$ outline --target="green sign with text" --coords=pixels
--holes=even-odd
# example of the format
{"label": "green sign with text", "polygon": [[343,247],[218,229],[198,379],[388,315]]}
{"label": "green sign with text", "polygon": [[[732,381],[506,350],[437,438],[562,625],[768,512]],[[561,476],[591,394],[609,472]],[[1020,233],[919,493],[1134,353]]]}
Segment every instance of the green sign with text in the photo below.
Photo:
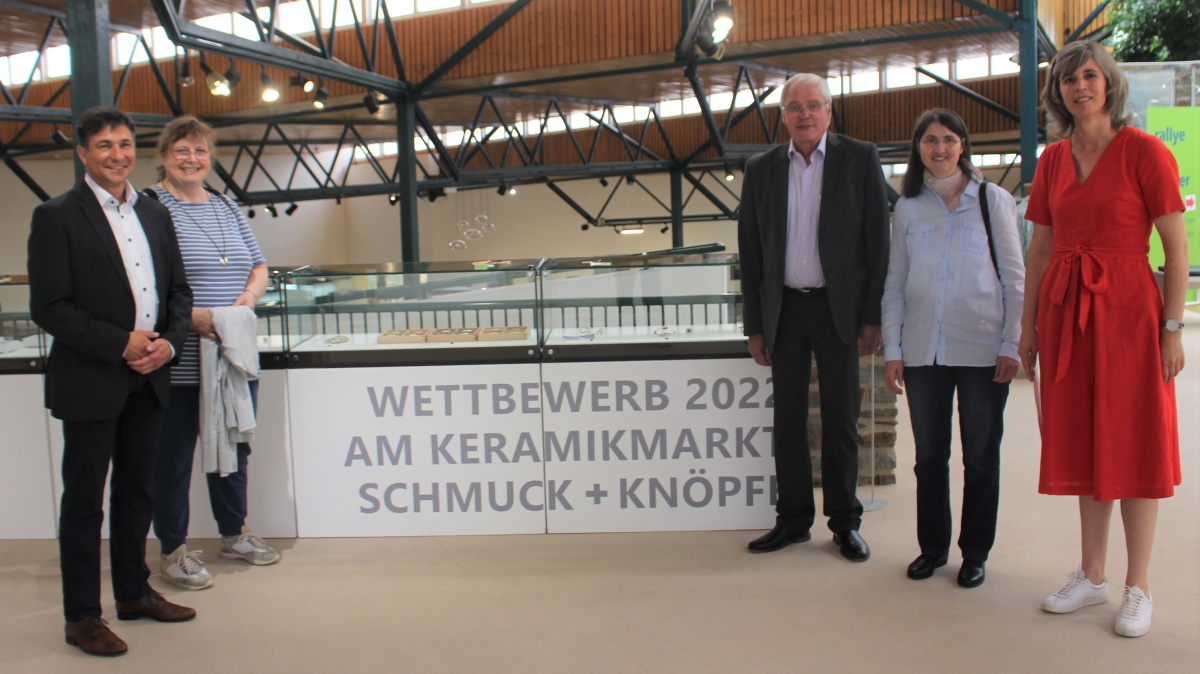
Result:
{"label": "green sign with text", "polygon": [[[1188,238],[1191,265],[1200,264],[1200,212],[1197,208],[1197,200],[1200,193],[1200,107],[1152,107],[1148,109],[1147,130],[1164,142],[1174,155],[1179,166],[1181,194],[1185,205],[1184,219]],[[1156,269],[1163,264],[1164,256],[1160,240],[1156,231],[1152,236],[1150,258],[1151,265]],[[1194,291],[1189,294],[1189,300],[1195,300]]]}

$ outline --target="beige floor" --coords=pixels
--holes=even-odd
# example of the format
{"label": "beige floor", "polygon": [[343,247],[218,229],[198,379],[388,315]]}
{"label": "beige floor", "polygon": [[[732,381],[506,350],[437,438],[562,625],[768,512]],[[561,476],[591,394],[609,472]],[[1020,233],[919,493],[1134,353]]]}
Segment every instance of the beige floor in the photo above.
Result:
{"label": "beige floor", "polygon": [[[1153,567],[1154,629],[1136,641],[1115,636],[1111,630],[1125,567],[1120,522],[1114,519],[1109,571],[1114,587],[1110,603],[1061,617],[1042,613],[1038,604],[1077,564],[1078,531],[1075,499],[1037,495],[1038,441],[1029,382],[1015,383],[1008,409],[999,536],[983,587],[964,591],[953,582],[958,559],[928,582],[907,581],[903,569],[915,554],[912,440],[906,423],[900,427],[900,484],[877,490],[888,507],[865,516],[863,532],[874,553],[865,565],[843,562],[826,534],[773,555],[753,556],[743,548],[754,532],[726,532],[273,541],[287,556],[280,566],[253,569],[216,558],[217,541],[192,541],[206,552],[218,585],[207,591],[183,594],[151,580],[170,597],[199,609],[198,620],[182,625],[113,622],[132,652],[116,660],[93,659],[63,644],[56,543],[52,541],[0,541],[0,672],[385,672],[1163,672],[1200,672],[1200,528],[1197,524],[1200,432],[1200,330],[1187,329],[1190,363],[1178,386],[1185,483],[1162,505]],[[109,592],[104,610],[114,616]]]}

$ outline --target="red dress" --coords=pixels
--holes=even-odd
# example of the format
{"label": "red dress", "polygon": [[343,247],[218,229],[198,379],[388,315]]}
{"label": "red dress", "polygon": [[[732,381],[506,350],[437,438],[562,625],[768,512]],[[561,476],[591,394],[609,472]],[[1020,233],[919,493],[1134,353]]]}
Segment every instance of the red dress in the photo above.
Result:
{"label": "red dress", "polygon": [[1047,146],[1038,164],[1025,218],[1053,228],[1053,255],[1040,285],[1037,322],[1043,415],[1040,493],[1093,496],[1098,502],[1130,498],[1162,498],[1171,496],[1181,479],[1174,385],[1162,383],[1159,335],[1164,305],[1147,258],[1153,219],[1183,209],[1177,163],[1160,139],[1127,126],[1114,137],[1083,185],[1077,179],[1069,139]]}

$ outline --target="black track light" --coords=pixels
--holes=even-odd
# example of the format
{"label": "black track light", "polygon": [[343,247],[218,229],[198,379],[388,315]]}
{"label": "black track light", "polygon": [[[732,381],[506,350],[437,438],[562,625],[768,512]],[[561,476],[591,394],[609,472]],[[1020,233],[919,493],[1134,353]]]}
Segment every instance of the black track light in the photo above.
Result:
{"label": "black track light", "polygon": [[669,230],[669,225],[665,225],[661,228],[660,233],[664,234],[668,232]]}
{"label": "black track light", "polygon": [[247,214],[248,218],[252,219],[256,217],[256,213],[254,209],[252,208],[248,210]]}
{"label": "black track light", "polygon": [[242,79],[242,74],[236,68],[232,59],[230,59],[230,66],[224,74],[228,89],[231,92]]}
{"label": "black track light", "polygon": [[292,203],[285,211],[288,216],[292,216],[296,211],[298,209],[298,205],[296,203]]}
{"label": "black track light", "polygon": [[271,214],[273,218],[278,218],[278,211],[274,205],[268,205],[263,208]]}
{"label": "black track light", "polygon": [[399,199],[396,194],[389,194],[388,200],[390,205],[394,206],[398,203]]}
{"label": "black track light", "polygon": [[299,74],[289,76],[289,86],[301,87],[305,93],[312,93],[318,84],[312,79],[306,76]]}
{"label": "black track light", "polygon": [[711,37],[713,42],[718,44],[724,42],[734,25],[734,16],[732,7],[729,2],[722,0],[718,0],[713,4],[712,19],[712,26]]}
{"label": "black track light", "polygon": [[260,73],[260,80],[262,88],[261,94],[261,98],[264,102],[271,103],[277,102],[280,97],[280,93],[274,84],[272,78],[263,69]]}
{"label": "black track light", "polygon": [[211,94],[215,96],[228,97],[231,93],[231,88],[229,81],[225,75],[216,72],[207,64],[205,56],[201,52],[200,59],[200,68],[205,77],[205,83]]}
{"label": "black track light", "polygon": [[503,196],[507,194],[509,190],[508,184],[502,181],[497,189],[497,194]]}
{"label": "black track light", "polygon": [[609,183],[605,176],[601,176],[599,180],[600,183],[602,187],[606,187],[610,184]]}
{"label": "black track light", "polygon": [[56,127],[55,127],[51,135],[51,139],[57,146],[64,147],[69,145],[69,140],[63,132]]}
{"label": "black track light", "polygon": [[633,174],[629,174],[626,176],[626,180],[627,184],[631,185],[635,184],[636,180],[635,176]]}
{"label": "black track light", "polygon": [[731,168],[726,165],[724,169],[725,171],[725,181],[731,182],[736,178]]}
{"label": "black track light", "polygon": [[184,87],[191,86],[195,81],[190,70],[190,59],[185,48],[177,78],[177,80],[180,85]]}
{"label": "black track light", "polygon": [[330,91],[325,86],[321,85],[316,88],[313,100],[313,106],[316,108],[321,109],[325,108],[330,95]]}
{"label": "black track light", "polygon": [[589,229],[589,224],[585,223],[581,225],[581,230],[586,231]]}
{"label": "black track light", "polygon": [[378,113],[380,109],[380,104],[373,91],[368,91],[363,100],[364,105],[369,114],[374,115]]}
{"label": "black track light", "polygon": [[341,195],[337,195],[335,198],[336,205],[340,206],[342,202],[342,198]]}

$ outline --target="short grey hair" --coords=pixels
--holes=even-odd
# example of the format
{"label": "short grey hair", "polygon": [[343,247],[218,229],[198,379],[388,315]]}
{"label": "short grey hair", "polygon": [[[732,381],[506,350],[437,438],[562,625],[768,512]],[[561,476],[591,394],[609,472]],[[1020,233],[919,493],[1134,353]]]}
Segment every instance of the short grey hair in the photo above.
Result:
{"label": "short grey hair", "polygon": [[831,102],[832,98],[826,78],[810,73],[800,73],[789,77],[781,87],[780,106],[783,107],[788,93],[790,89],[796,86],[813,85],[817,85],[824,99],[827,104]]}

